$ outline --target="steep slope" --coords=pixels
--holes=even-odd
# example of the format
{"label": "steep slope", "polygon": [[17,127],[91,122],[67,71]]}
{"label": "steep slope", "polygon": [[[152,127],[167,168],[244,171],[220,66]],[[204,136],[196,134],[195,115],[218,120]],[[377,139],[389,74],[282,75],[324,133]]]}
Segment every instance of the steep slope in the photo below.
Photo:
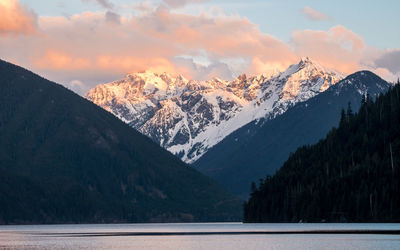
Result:
{"label": "steep slope", "polygon": [[162,146],[188,163],[192,163],[198,159],[214,145],[234,131],[252,121],[262,118],[272,118],[284,112],[296,103],[304,101],[324,91],[343,77],[335,71],[323,67],[307,58],[304,58],[297,64],[291,66],[284,72],[273,75],[261,75],[250,77],[243,75],[230,82],[218,79],[207,81],[189,81],[181,76],[174,78],[165,73],[160,75],[149,72],[143,73],[131,74],[122,80],[98,86],[87,93],[86,98],[114,114],[130,125],[151,138]]}
{"label": "steep slope", "polygon": [[399,167],[400,139],[400,85],[396,84],[387,94],[379,96],[374,103],[371,97],[364,102],[356,116],[352,111],[342,112],[339,127],[331,130],[325,138],[314,145],[301,147],[287,160],[275,176],[266,178],[257,189],[253,186],[252,195],[245,207],[245,222],[318,222],[322,221],[335,222],[343,221],[354,222],[400,222],[400,171]]}
{"label": "steep slope", "polygon": [[0,223],[48,223],[123,222],[192,221],[220,221],[240,219],[241,203],[221,189],[214,182],[183,163],[177,158],[106,111],[59,85],[46,80],[26,70],[0,60]]}
{"label": "steep slope", "polygon": [[299,146],[315,143],[325,135],[332,127],[337,125],[342,107],[346,109],[349,101],[354,109],[358,109],[362,96],[368,93],[372,96],[388,90],[389,84],[371,72],[363,71],[349,76],[324,92],[305,102],[300,103],[274,119],[270,120],[260,120],[249,124],[234,132],[210,150],[194,164],[200,171],[216,180],[223,186],[232,192],[246,199],[250,191],[249,183],[256,182],[267,174],[273,174],[289,156],[290,152],[294,152]]}

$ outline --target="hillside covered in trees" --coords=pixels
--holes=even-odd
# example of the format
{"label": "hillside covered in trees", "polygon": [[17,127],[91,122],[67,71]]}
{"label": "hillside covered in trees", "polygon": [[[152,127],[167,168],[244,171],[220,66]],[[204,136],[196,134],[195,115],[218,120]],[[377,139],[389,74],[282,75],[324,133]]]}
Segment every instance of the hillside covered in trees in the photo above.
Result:
{"label": "hillside covered in trees", "polygon": [[272,119],[266,119],[253,122],[246,125],[234,132],[212,148],[194,164],[201,172],[215,180],[232,193],[241,197],[245,200],[249,199],[250,191],[249,183],[267,175],[273,175],[296,149],[304,145],[314,144],[325,137],[332,128],[338,124],[341,110],[351,102],[353,109],[360,109],[362,96],[368,93],[374,98],[381,93],[386,93],[391,85],[370,71],[360,71],[348,76],[325,91],[304,102],[299,103],[289,109],[284,113]]}
{"label": "hillside covered in trees", "polygon": [[236,221],[241,219],[241,202],[223,190],[215,183],[178,159],[145,136],[134,130],[110,113],[59,85],[42,78],[24,69],[0,60],[0,224],[63,223],[151,222],[216,221]]}
{"label": "hillside covered in trees", "polygon": [[400,85],[398,83],[385,94],[379,96],[374,100],[368,96],[363,99],[358,113],[354,114],[349,104],[347,111],[342,110],[339,128],[334,128],[327,134],[326,138],[311,146],[303,146],[290,156],[279,171],[273,177],[269,176],[260,180],[258,187],[253,182],[251,197],[244,206],[244,222],[251,222],[362,222],[400,222]]}

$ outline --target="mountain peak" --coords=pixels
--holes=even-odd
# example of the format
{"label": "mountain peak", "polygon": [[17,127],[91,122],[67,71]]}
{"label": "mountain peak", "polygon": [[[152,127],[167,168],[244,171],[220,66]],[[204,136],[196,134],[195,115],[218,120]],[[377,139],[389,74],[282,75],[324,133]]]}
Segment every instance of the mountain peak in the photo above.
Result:
{"label": "mountain peak", "polygon": [[144,70],[146,71],[142,71],[132,72],[127,74],[126,77],[139,77],[145,79],[157,77],[166,76],[171,77],[167,72],[163,72],[161,73],[149,70]]}
{"label": "mountain peak", "polygon": [[305,56],[307,57],[301,57],[299,62],[297,65],[298,69],[314,70],[315,69],[320,71],[331,72],[342,76],[344,75],[340,72],[331,68],[324,66],[317,61],[310,58],[311,57]]}
{"label": "mountain peak", "polygon": [[329,68],[322,65],[317,61],[313,60],[308,57],[302,57],[299,63],[298,64],[299,69],[315,70],[313,69],[322,70],[327,72],[331,72],[335,71],[337,74],[338,72],[334,70]]}
{"label": "mountain peak", "polygon": [[[379,82],[387,82],[385,81],[377,75],[370,71],[366,70],[362,70],[354,73],[346,77],[343,81],[345,83],[353,83],[357,82],[358,83],[362,82],[369,85],[374,85]],[[364,81],[367,80],[369,81]]]}
{"label": "mountain peak", "polygon": [[175,157],[135,130],[129,127],[114,116],[60,85],[53,83],[26,70],[0,60],[0,94],[1,98],[0,113],[0,191],[0,202],[1,206],[0,213],[0,224],[7,223],[14,224],[18,223],[37,224],[50,223],[149,222],[204,221],[238,220],[240,216],[240,201],[229,195],[208,178],[189,168]]}
{"label": "mountain peak", "polygon": [[378,93],[382,92],[388,88],[389,83],[385,81],[377,75],[370,71],[366,70],[362,70],[354,73],[348,76],[338,83],[334,88],[330,89],[330,91],[334,91],[337,96],[346,89],[350,89],[351,88],[363,95],[365,95],[368,93],[374,92]]}
{"label": "mountain peak", "polygon": [[379,79],[382,79],[379,76],[372,72],[368,70],[360,70],[362,71],[358,71],[346,77],[346,79],[357,78],[364,78],[371,77]]}
{"label": "mountain peak", "polygon": [[343,79],[343,75],[336,71],[329,68],[323,66],[307,57],[303,57],[298,64],[293,64],[284,72],[279,75],[279,79],[282,81],[286,81],[281,95],[284,100],[291,100],[298,97],[300,101],[304,101],[317,93],[324,91],[342,79]]}
{"label": "mountain peak", "polygon": [[311,63],[312,64],[313,63],[311,59],[307,56],[305,57],[301,57],[299,64],[304,64]]}
{"label": "mountain peak", "polygon": [[236,78],[241,81],[245,81],[247,78],[246,74],[245,75],[244,73],[240,75]]}
{"label": "mountain peak", "polygon": [[97,104],[110,111],[132,126],[187,162],[192,162],[196,160],[210,148],[235,130],[254,120],[276,117],[298,102],[302,102],[322,92],[340,80],[342,76],[313,62],[308,58],[302,58],[299,64],[293,64],[284,72],[250,76],[242,74],[232,81],[223,80],[216,77],[206,81],[181,81],[166,74],[158,74],[151,72],[135,74],[135,77],[125,79],[97,87],[89,92],[86,97]]}
{"label": "mountain peak", "polygon": [[[308,57],[302,57],[298,63],[290,65],[288,69],[280,74],[280,78],[284,78],[292,75],[300,71],[304,71],[309,72],[316,70],[324,72],[331,72],[335,71],[320,65],[320,64],[312,60]],[[339,72],[334,72],[337,73]]]}
{"label": "mountain peak", "polygon": [[[296,149],[301,146],[317,143],[319,139],[324,137],[333,126],[337,126],[342,108],[346,108],[350,101],[353,110],[358,110],[362,96],[368,93],[372,97],[389,89],[389,84],[378,78],[371,72],[360,71],[335,84],[327,90],[303,102],[299,102],[274,119],[255,121],[240,128],[225,138],[206,153],[194,164],[202,172],[217,180],[221,185],[233,193],[245,198],[249,193],[249,183],[267,174],[273,174]],[[323,78],[316,78],[319,80],[304,82],[301,86],[318,86],[318,82]],[[306,98],[308,94],[316,94],[307,87],[303,93]],[[288,102],[302,97],[301,90],[294,99],[288,99]],[[368,88],[361,88],[363,81]],[[344,87],[340,88],[342,82],[347,82]],[[290,76],[287,81],[291,80]]]}

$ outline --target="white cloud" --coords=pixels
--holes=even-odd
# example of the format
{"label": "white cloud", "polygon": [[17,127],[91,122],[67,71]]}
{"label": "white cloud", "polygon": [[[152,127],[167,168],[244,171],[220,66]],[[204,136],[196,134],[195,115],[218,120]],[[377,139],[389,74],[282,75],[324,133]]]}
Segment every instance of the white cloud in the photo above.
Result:
{"label": "white cloud", "polygon": [[307,18],[310,20],[316,21],[320,21],[329,20],[331,19],[328,15],[321,12],[315,10],[308,6],[307,6],[302,9],[302,12],[305,16]]}

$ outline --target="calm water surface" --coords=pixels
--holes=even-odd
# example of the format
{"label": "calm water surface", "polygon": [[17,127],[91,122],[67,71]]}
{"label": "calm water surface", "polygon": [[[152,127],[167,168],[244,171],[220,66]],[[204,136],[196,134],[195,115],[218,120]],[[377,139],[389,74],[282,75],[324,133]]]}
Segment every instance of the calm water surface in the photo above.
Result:
{"label": "calm water surface", "polygon": [[[125,224],[91,225],[48,225],[26,226],[0,226],[0,249],[204,249],[208,250],[217,249],[400,249],[400,235],[387,233],[363,234],[364,230],[378,232],[382,230],[400,230],[400,224],[253,224],[231,223],[188,223],[186,224]],[[352,230],[352,234],[344,233]]]}

